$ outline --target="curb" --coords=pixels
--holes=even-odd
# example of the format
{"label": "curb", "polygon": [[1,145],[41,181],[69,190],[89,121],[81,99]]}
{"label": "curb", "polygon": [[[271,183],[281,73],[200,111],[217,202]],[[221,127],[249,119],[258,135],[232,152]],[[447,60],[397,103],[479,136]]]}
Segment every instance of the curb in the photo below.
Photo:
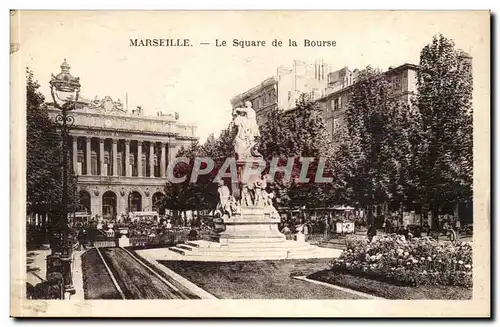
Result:
{"label": "curb", "polygon": [[366,293],[335,285],[319,281],[307,278],[308,277],[302,276],[294,276],[291,278],[298,280],[300,280],[312,283],[326,287],[332,288],[338,290],[363,297],[367,299],[382,300],[388,300],[385,298],[379,297]]}
{"label": "curb", "polygon": [[207,299],[212,300],[218,300],[218,298],[199,287],[182,276],[176,273],[170,269],[160,264],[154,259],[146,255],[140,253],[136,251],[136,253],[147,261],[154,266],[163,272],[168,276],[180,284],[194,294],[202,299],[207,300]]}
{"label": "curb", "polygon": [[84,288],[83,277],[82,262],[81,258],[84,253],[88,251],[88,249],[83,251],[74,251],[73,254],[72,263],[73,285],[75,289],[76,293],[71,296],[69,300],[85,300]]}

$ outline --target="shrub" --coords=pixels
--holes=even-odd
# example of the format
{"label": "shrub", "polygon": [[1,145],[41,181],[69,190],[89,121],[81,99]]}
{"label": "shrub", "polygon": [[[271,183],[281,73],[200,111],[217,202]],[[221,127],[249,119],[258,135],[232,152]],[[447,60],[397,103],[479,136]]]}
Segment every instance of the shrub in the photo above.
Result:
{"label": "shrub", "polygon": [[439,243],[429,238],[417,238],[407,242],[404,237],[397,235],[389,235],[377,238],[370,242],[363,240],[347,240],[347,247],[340,257],[333,260],[332,269],[336,271],[342,271],[398,283],[404,285],[451,285],[472,288],[472,246],[468,243],[457,243],[443,242]]}

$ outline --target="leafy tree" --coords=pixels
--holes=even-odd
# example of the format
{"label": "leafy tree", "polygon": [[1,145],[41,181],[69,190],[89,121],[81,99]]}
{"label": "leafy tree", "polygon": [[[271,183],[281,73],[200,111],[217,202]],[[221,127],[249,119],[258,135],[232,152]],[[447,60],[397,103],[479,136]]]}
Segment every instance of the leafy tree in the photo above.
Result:
{"label": "leafy tree", "polygon": [[[298,102],[295,110],[287,112],[276,110],[271,112],[265,125],[261,127],[261,141],[259,150],[269,164],[274,157],[280,158],[279,166],[285,166],[288,158],[295,158],[291,180],[284,180],[282,172],[277,174],[274,187],[280,206],[318,206],[331,200],[332,184],[315,183],[314,179],[319,158],[326,158],[326,164],[324,178],[329,176],[331,153],[330,149],[331,145],[322,112],[319,106],[308,101],[303,95]],[[213,181],[219,170],[227,158],[234,157],[233,136],[229,129],[224,129],[216,139],[212,134],[203,145],[195,144],[190,148],[179,151],[177,157],[186,157],[190,159],[190,164],[177,164],[175,172],[176,176],[187,176],[187,180],[183,183],[167,185],[165,206],[182,210],[214,209],[217,203],[217,186]],[[189,183],[195,157],[208,157],[214,161],[214,168],[211,174],[199,176],[196,183]],[[310,164],[307,176],[310,180],[307,184],[298,181],[302,164],[299,159],[302,157],[309,157],[317,159]]]}
{"label": "leafy tree", "polygon": [[440,205],[447,203],[472,202],[472,174],[473,164],[472,149],[473,145],[472,136],[472,69],[471,58],[464,52],[456,48],[453,41],[441,35],[436,35],[431,42],[422,49],[420,57],[420,69],[417,74],[417,86],[418,94],[415,103],[421,113],[423,135],[418,165],[421,169],[419,176],[419,196],[430,206],[434,228],[438,223],[437,215]]}
{"label": "leafy tree", "polygon": [[[62,166],[63,164],[61,148],[62,144],[60,134],[55,123],[49,116],[44,97],[38,90],[40,86],[34,78],[32,71],[27,68],[26,72],[27,84],[27,105],[26,109],[27,127],[27,140],[26,144],[27,158],[27,212],[40,213],[48,213],[53,227],[57,229],[58,223],[62,221],[59,218],[62,211],[62,200],[63,196],[62,181]],[[76,179],[69,172],[68,182],[69,202],[69,210],[79,198],[75,196],[76,184]]]}
{"label": "leafy tree", "polygon": [[[185,149],[183,148],[177,153],[177,157],[184,157],[189,159],[189,164],[181,163],[177,164],[174,170],[174,176],[179,177],[186,176],[186,180],[181,183],[168,183],[166,186],[166,195],[164,204],[167,208],[180,211],[195,210],[214,210],[218,200],[217,189],[217,185],[213,182],[218,172],[218,168],[222,166],[227,157],[234,157],[231,134],[229,130],[225,128],[217,139],[212,135],[209,136],[205,144],[194,143],[189,147]],[[211,158],[214,162],[214,168],[210,174],[200,175],[195,182],[191,182],[191,177],[196,158]],[[200,168],[206,168],[205,165]]]}
{"label": "leafy tree", "polygon": [[369,67],[359,73],[359,81],[353,87],[347,106],[345,117],[345,126],[336,137],[339,142],[335,148],[334,170],[336,175],[340,177],[336,197],[348,203],[368,208],[368,223],[372,222],[372,205],[391,200],[407,201],[408,191],[412,188],[412,181],[409,177],[412,158],[411,154],[414,148],[413,139],[413,130],[419,127],[418,120],[410,111],[408,105],[401,101],[392,90],[390,82],[380,70]]}
{"label": "leafy tree", "polygon": [[[279,205],[304,207],[305,206],[318,207],[330,201],[332,187],[332,183],[315,183],[315,177],[320,157],[326,160],[324,177],[331,177],[331,143],[323,113],[318,104],[308,101],[306,96],[302,95],[297,102],[295,109],[287,112],[277,109],[270,112],[266,122],[261,128],[261,142],[260,151],[269,163],[273,157],[279,157],[279,166],[285,166],[288,158],[295,158],[292,174],[290,181],[283,179],[283,174],[277,174],[275,179]],[[300,182],[299,178],[302,165],[299,158],[315,158],[309,165],[307,176],[309,182]]]}

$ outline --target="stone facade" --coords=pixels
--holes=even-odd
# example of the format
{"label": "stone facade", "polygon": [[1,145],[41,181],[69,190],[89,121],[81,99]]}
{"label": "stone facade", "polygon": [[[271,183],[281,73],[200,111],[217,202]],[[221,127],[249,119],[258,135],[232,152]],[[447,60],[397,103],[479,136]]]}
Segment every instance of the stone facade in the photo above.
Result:
{"label": "stone facade", "polygon": [[[329,90],[325,96],[316,100],[323,110],[325,119],[327,124],[328,132],[333,136],[335,132],[344,122],[347,106],[352,88],[351,86],[356,83],[356,71],[350,71],[346,68],[342,71],[331,73],[329,77]],[[396,67],[390,67],[385,73],[391,83],[395,96],[409,103],[417,91],[416,86],[417,79],[416,76],[419,66],[407,63]]]}
{"label": "stone facade", "polygon": [[[231,99],[232,108],[243,107],[245,101],[251,101],[257,115],[257,121],[260,126],[265,123],[268,112],[276,108],[287,111],[294,110],[296,102],[301,94],[306,94],[311,101],[316,101],[323,109],[329,132],[333,137],[333,132],[341,126],[352,84],[356,84],[357,76],[357,70],[352,71],[347,67],[335,70],[321,60],[317,60],[313,63],[294,61],[292,68],[279,67],[276,74],[250,89],[238,95]],[[396,67],[391,67],[385,72],[391,80],[397,96],[409,101],[416,91],[416,73],[418,69],[417,65],[407,63]]]}
{"label": "stone facade", "polygon": [[330,66],[324,64],[322,60],[318,60],[313,63],[308,63],[294,60],[292,68],[278,67],[276,74],[266,79],[261,83],[231,99],[232,108],[243,107],[246,101],[250,101],[256,113],[258,125],[264,124],[267,119],[267,115],[272,109],[279,108],[285,110],[293,109],[297,100],[302,93],[308,94],[311,99],[315,100],[325,95],[328,87],[328,75],[331,70]]}
{"label": "stone facade", "polygon": [[[145,116],[141,107],[128,112],[120,101],[113,101],[109,96],[101,100],[96,99],[89,101],[80,99],[76,109],[69,114],[74,117],[74,123],[70,130],[71,140],[69,146],[73,170],[77,177],[77,183],[81,206],[78,210],[86,210],[94,217],[113,218],[133,211],[158,211],[157,202],[164,194],[166,179],[167,164],[174,158],[181,147],[188,147],[195,139],[196,126],[180,123],[177,116],[169,115]],[[60,111],[49,106],[49,115],[54,118]]]}

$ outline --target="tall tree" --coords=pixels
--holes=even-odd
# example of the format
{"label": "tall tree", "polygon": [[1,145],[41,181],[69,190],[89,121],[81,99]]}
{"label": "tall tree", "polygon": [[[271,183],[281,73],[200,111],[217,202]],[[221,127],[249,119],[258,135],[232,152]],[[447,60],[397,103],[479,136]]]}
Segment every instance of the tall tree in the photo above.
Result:
{"label": "tall tree", "polygon": [[418,122],[411,113],[407,104],[401,101],[393,91],[389,79],[379,70],[368,67],[359,73],[359,81],[354,85],[348,101],[345,116],[345,126],[336,137],[339,142],[335,148],[336,158],[334,171],[339,177],[340,193],[337,197],[348,203],[368,208],[368,223],[372,223],[372,205],[391,200],[405,200],[411,184],[408,178],[411,164],[411,152],[413,148],[412,129],[418,128]]}
{"label": "tall tree", "polygon": [[[39,90],[40,85],[34,78],[32,70],[26,69],[27,93],[27,105],[26,109],[27,127],[27,140],[26,144],[27,158],[27,173],[26,177],[27,185],[27,212],[50,213],[53,224],[60,219],[54,219],[54,216],[60,214],[62,207],[62,198],[63,194],[62,183],[62,167],[63,161],[61,149],[62,142],[60,134],[54,121],[50,119],[44,97]],[[73,206],[74,202],[79,200],[74,194],[76,189],[76,178],[70,176],[68,180],[69,206]]]}
{"label": "tall tree", "polygon": [[27,211],[46,211],[50,208],[57,206],[60,197],[59,186],[62,176],[59,169],[60,155],[57,151],[59,148],[59,143],[60,137],[53,122],[49,118],[44,102],[44,97],[38,90],[40,86],[34,79],[33,73],[27,68],[27,106],[26,110],[27,118],[27,177]]}
{"label": "tall tree", "polygon": [[[283,174],[277,174],[276,187],[281,205],[302,207],[304,206],[317,207],[330,201],[330,195],[332,188],[332,183],[316,183],[315,178],[320,158],[325,160],[324,177],[331,177],[331,141],[324,118],[324,114],[318,104],[309,101],[305,95],[301,95],[294,110],[286,112],[278,109],[270,112],[267,121],[261,128],[262,143],[260,148],[263,155],[269,163],[274,156],[280,158],[280,165],[286,165],[288,158],[295,158],[291,181],[282,179]],[[309,182],[299,182],[302,164],[299,159],[306,157],[316,159],[310,163],[307,175]]]}
{"label": "tall tree", "polygon": [[422,49],[420,57],[420,65],[421,69],[417,74],[417,85],[418,95],[415,102],[421,113],[423,128],[423,139],[419,166],[423,167],[420,176],[420,195],[430,206],[434,228],[438,223],[437,215],[440,205],[446,204],[472,201],[472,171],[473,167],[472,148],[473,144],[472,137],[472,62],[470,56],[456,48],[453,41],[441,35],[433,36],[433,41]]}
{"label": "tall tree", "polygon": [[[229,129],[224,129],[217,139],[211,134],[204,144],[194,143],[187,148],[183,148],[177,153],[177,157],[182,157],[190,159],[188,164],[182,163],[177,164],[174,170],[174,176],[179,177],[186,176],[186,180],[181,183],[168,183],[166,186],[166,195],[164,204],[167,208],[181,211],[194,210],[214,210],[218,200],[217,189],[217,185],[213,182],[220,168],[228,157],[234,157],[234,150],[232,144],[232,140]],[[211,173],[198,176],[195,182],[191,182],[191,177],[196,158],[208,158],[214,161],[214,167]],[[200,168],[207,168],[203,166]]]}

